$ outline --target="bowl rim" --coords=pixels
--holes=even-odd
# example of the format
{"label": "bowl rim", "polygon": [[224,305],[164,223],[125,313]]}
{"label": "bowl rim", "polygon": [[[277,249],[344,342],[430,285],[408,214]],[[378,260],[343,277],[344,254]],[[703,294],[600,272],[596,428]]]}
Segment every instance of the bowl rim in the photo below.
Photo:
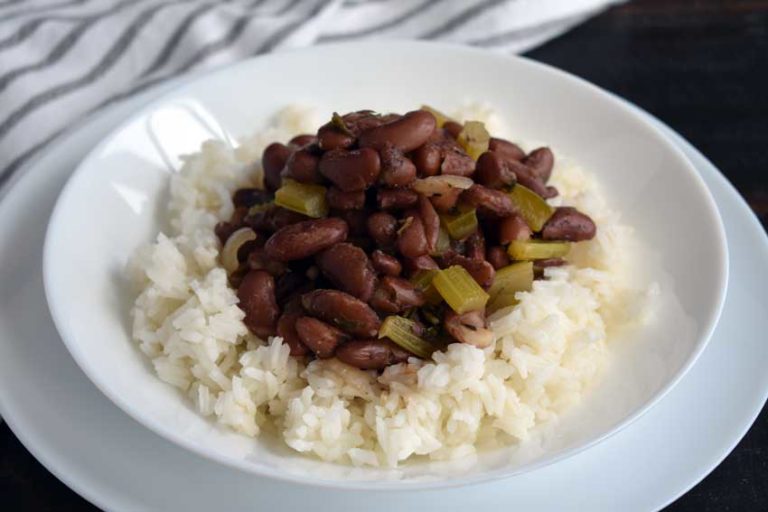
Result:
{"label": "bowl rim", "polygon": [[[637,420],[661,400],[685,375],[698,359],[709,341],[719,320],[726,297],[729,272],[729,258],[724,225],[715,201],[705,183],[685,154],[635,108],[616,95],[584,79],[550,65],[517,55],[506,55],[455,43],[405,40],[342,42],[286,50],[257,56],[202,72],[182,79],[134,112],[110,131],[101,141],[88,152],[68,178],[53,208],[46,231],[43,252],[43,281],[46,299],[53,322],[63,342],[77,364],[97,389],[128,415],[152,432],[197,455],[258,476],[302,485],[340,490],[373,491],[412,491],[449,488],[480,484],[531,472],[582,452],[613,436]],[[227,74],[258,61],[279,59],[285,54],[335,52],[350,48],[361,51],[366,47],[383,47],[393,52],[435,50],[485,57],[494,56],[502,65],[507,60],[536,68],[574,87],[580,88],[605,101],[628,116],[653,139],[673,154],[698,188],[697,193],[703,200],[719,241],[715,258],[718,262],[717,295],[712,303],[693,350],[676,374],[640,407],[613,425],[582,443],[562,450],[548,457],[512,468],[498,468],[475,475],[453,475],[441,479],[417,481],[387,480],[332,480],[284,472],[277,473],[194,443],[145,414],[138,408],[111,391],[109,385],[91,370],[86,355],[80,350],[64,313],[52,294],[54,262],[52,235],[65,220],[62,211],[68,197],[76,189],[77,179],[86,163],[108,145],[131,123],[167,103],[188,87],[216,76]]]}

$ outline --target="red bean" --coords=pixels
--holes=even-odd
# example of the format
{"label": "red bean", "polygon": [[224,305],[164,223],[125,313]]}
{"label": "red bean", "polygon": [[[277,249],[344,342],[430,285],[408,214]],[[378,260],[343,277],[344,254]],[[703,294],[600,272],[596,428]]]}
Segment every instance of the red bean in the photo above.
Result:
{"label": "red bean", "polygon": [[414,357],[414,356],[389,340],[370,338],[349,341],[341,345],[336,351],[336,357],[341,361],[351,366],[365,370],[381,370],[391,365],[407,361],[409,357]]}
{"label": "red bean", "polygon": [[282,178],[289,178],[304,183],[322,183],[322,177],[318,171],[319,165],[319,157],[314,154],[309,148],[303,148],[296,151],[289,157],[281,174]]}
{"label": "red bean", "polygon": [[372,309],[365,303],[347,293],[336,290],[323,289],[310,292],[302,296],[302,304],[305,310],[310,314],[332,324],[350,334],[354,336],[365,337],[372,337],[376,335],[380,326],[380,319]]}
{"label": "red bean", "polygon": [[515,213],[515,207],[510,198],[506,193],[475,184],[461,194],[461,200],[476,208],[482,213],[498,217],[505,217]]}
{"label": "red bean", "polygon": [[387,248],[393,246],[397,239],[397,220],[391,215],[385,212],[375,212],[367,219],[367,229],[370,236],[379,247]]}
{"label": "red bean", "polygon": [[498,270],[510,264],[510,260],[506,250],[500,246],[492,246],[487,249],[486,255],[486,259],[494,268],[494,269]]}
{"label": "red bean", "polygon": [[371,255],[372,264],[375,270],[381,274],[395,277],[400,275],[402,271],[402,265],[395,257],[387,254],[380,250],[375,250]]}
{"label": "red bean", "polygon": [[397,241],[397,249],[404,257],[413,258],[429,253],[429,249],[427,241],[423,222],[420,217],[414,212],[405,218],[405,223],[400,229]]}
{"label": "red bean", "polygon": [[275,142],[266,147],[262,155],[262,165],[264,172],[264,180],[265,188],[270,191],[277,190],[281,184],[281,173],[292,152],[290,148],[280,143]]}
{"label": "red bean", "polygon": [[530,228],[522,217],[518,214],[514,214],[501,220],[498,225],[498,239],[501,244],[507,244],[516,240],[527,240],[531,238],[532,232]]}
{"label": "red bean", "polygon": [[288,270],[284,263],[270,259],[266,255],[263,247],[256,247],[249,251],[247,255],[247,259],[248,267],[253,270],[264,270],[274,276],[279,276],[283,274]]}
{"label": "red bean", "polygon": [[402,188],[390,189],[380,188],[377,192],[377,204],[380,209],[387,210],[399,210],[409,208],[416,205],[418,201],[418,194],[413,190]]}
{"label": "red bean", "polygon": [[309,351],[305,345],[301,341],[295,327],[296,320],[302,316],[301,311],[285,311],[280,317],[277,323],[277,335],[283,338],[283,342],[289,346],[291,356],[300,357],[306,355]]}
{"label": "red bean", "polygon": [[487,151],[480,156],[477,162],[476,177],[476,181],[482,185],[489,188],[496,189],[515,184],[517,179],[516,175],[507,162],[498,153],[491,151]]}
{"label": "red bean", "polygon": [[420,270],[439,270],[440,268],[433,258],[426,254],[413,258],[403,258],[404,269],[411,275]]}
{"label": "red bean", "polygon": [[431,202],[425,196],[419,196],[419,215],[423,224],[424,232],[428,250],[429,253],[433,253],[436,251],[439,235],[440,223],[440,219]]}
{"label": "red bean", "polygon": [[317,256],[317,263],[320,269],[336,287],[364,301],[368,301],[373,294],[376,283],[376,276],[372,265],[364,251],[350,243],[339,243],[325,250]]}
{"label": "red bean", "polygon": [[310,134],[302,134],[295,136],[289,141],[289,145],[291,145],[298,149],[309,145],[317,143],[317,136]]}
{"label": "red bean", "polygon": [[410,308],[422,306],[425,302],[423,293],[419,290],[407,280],[402,278],[387,276],[382,279],[377,288],[370,301],[371,306],[378,311],[385,314],[395,314]]}
{"label": "red bean", "polygon": [[545,224],[542,230],[542,239],[549,240],[583,241],[593,239],[596,233],[596,227],[591,218],[572,207],[559,207]]}
{"label": "red bean", "polygon": [[465,243],[466,249],[466,256],[471,259],[478,260],[485,260],[485,239],[482,231],[478,229],[467,238]]}
{"label": "red bean", "polygon": [[328,204],[332,209],[345,210],[359,210],[364,208],[365,202],[365,192],[361,190],[349,192],[345,192],[335,187],[329,187],[326,193],[326,197]]}
{"label": "red bean", "polygon": [[342,211],[336,211],[332,212],[334,215],[339,217],[345,221],[348,225],[348,232],[350,237],[364,237],[367,233],[367,220],[369,216],[368,212],[364,210],[344,210]]}
{"label": "red bean", "polygon": [[329,358],[333,356],[337,346],[349,339],[347,334],[335,327],[317,319],[312,317],[302,316],[295,321],[295,329],[301,341],[305,345],[319,358]]}
{"label": "red bean", "polygon": [[302,259],[310,256],[346,239],[348,232],[347,223],[337,217],[305,221],[281,228],[268,239],[265,245],[266,256],[279,261],[289,261]]}
{"label": "red bean", "polygon": [[545,183],[549,180],[554,164],[554,153],[547,147],[541,147],[528,154],[523,161],[524,164],[528,166],[541,181]]}
{"label": "red bean", "polygon": [[448,135],[454,139],[456,139],[463,128],[462,124],[458,123],[454,121],[448,121],[443,124],[443,129]]}
{"label": "red bean", "polygon": [[413,152],[412,158],[418,172],[419,176],[424,177],[432,176],[438,174],[440,170],[440,166],[442,162],[442,153],[438,146],[432,143],[426,143]]}
{"label": "red bean", "polygon": [[417,172],[414,163],[405,156],[403,152],[392,146],[387,146],[379,151],[381,162],[381,168],[380,181],[383,185],[391,187],[399,187],[406,186],[415,180]]}
{"label": "red bean", "polygon": [[364,190],[375,182],[379,175],[381,166],[379,154],[375,150],[368,148],[350,151],[339,149],[326,152],[320,160],[319,172],[333,183],[341,190],[347,192]]}
{"label": "red bean", "polygon": [[444,268],[445,267],[456,265],[462,266],[475,280],[481,286],[485,288],[489,287],[493,282],[495,274],[494,268],[491,264],[484,260],[471,259],[455,252],[449,251],[441,257]]}
{"label": "red bean", "polygon": [[390,122],[362,132],[359,137],[359,143],[361,147],[372,147],[380,150],[390,144],[403,152],[410,152],[425,143],[435,130],[436,126],[436,121],[432,113],[420,110],[409,112],[397,120]]}
{"label": "red bean", "polygon": [[445,153],[441,166],[441,174],[448,175],[455,175],[468,177],[474,175],[476,164],[463,150],[453,149]]}
{"label": "red bean", "polygon": [[275,286],[274,279],[268,272],[260,270],[252,270],[245,275],[238,288],[237,294],[239,301],[239,306],[245,313],[244,324],[256,335],[263,338],[275,334],[277,318],[280,312],[275,297]]}
{"label": "red bean", "polygon": [[328,123],[320,127],[317,134],[317,141],[318,145],[323,151],[327,151],[339,149],[346,149],[352,146],[355,142],[355,137],[340,130],[331,123]]}
{"label": "red bean", "polygon": [[504,139],[492,137],[489,142],[489,150],[496,153],[504,158],[519,161],[525,158],[525,152],[517,145]]}

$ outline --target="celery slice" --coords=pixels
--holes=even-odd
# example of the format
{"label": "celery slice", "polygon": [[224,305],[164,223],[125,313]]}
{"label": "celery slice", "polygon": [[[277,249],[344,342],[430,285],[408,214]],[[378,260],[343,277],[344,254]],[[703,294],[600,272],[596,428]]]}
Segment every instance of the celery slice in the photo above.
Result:
{"label": "celery slice", "polygon": [[515,296],[518,291],[527,291],[531,290],[534,276],[533,269],[533,262],[529,261],[522,261],[507,266],[497,271],[495,275],[493,284],[488,291],[490,298],[487,307],[489,313],[495,312],[496,310],[513,305],[517,303]]}
{"label": "celery slice", "polygon": [[444,214],[440,216],[442,225],[447,229],[449,236],[455,240],[460,240],[464,239],[476,231],[478,227],[478,221],[475,209],[471,209],[454,215],[448,214]]}
{"label": "celery slice", "polygon": [[463,267],[456,265],[443,270],[438,271],[432,282],[436,289],[447,303],[456,313],[461,314],[475,310],[482,310],[485,306],[489,298],[489,296]]}
{"label": "celery slice", "polygon": [[530,240],[528,241],[512,241],[508,247],[508,253],[513,260],[532,260],[556,258],[564,257],[569,251],[571,245],[567,242],[548,242],[536,240]]}
{"label": "celery slice", "polygon": [[450,117],[443,113],[427,105],[422,105],[420,110],[426,111],[432,114],[435,118],[437,122],[437,128],[442,128],[446,122],[453,121]]}
{"label": "celery slice", "polygon": [[406,350],[422,358],[429,359],[436,348],[425,340],[416,335],[417,325],[415,321],[399,316],[388,316],[384,320],[379,330],[378,338],[387,338]]}
{"label": "celery slice", "polygon": [[473,160],[477,161],[481,154],[487,151],[489,147],[490,135],[482,122],[474,121],[467,121],[458,136],[457,141],[464,150]]}
{"label": "celery slice", "polygon": [[434,305],[442,302],[442,297],[433,285],[433,280],[439,270],[431,269],[429,270],[419,270],[410,278],[410,282],[423,293],[427,303]]}
{"label": "celery slice", "polygon": [[511,200],[517,207],[521,215],[533,232],[537,232],[541,230],[544,225],[554,212],[554,208],[549,205],[541,196],[524,186],[517,183],[509,193]]}
{"label": "celery slice", "polygon": [[328,212],[328,207],[326,199],[326,188],[320,185],[308,184],[301,183],[288,179],[284,179],[282,187],[275,192],[275,204],[284,208],[315,218],[319,218],[327,216]]}

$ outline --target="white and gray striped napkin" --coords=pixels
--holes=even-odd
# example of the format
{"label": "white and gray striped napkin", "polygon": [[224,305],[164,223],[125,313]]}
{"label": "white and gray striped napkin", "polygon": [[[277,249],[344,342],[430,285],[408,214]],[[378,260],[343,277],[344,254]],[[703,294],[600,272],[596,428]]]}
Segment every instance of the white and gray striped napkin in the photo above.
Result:
{"label": "white and gray striped napkin", "polygon": [[396,38],[428,39],[458,42],[508,52],[521,52],[550,39],[618,0],[207,0],[0,0],[0,195],[17,176],[19,168],[76,121],[93,112],[175,76],[220,65],[270,51],[333,41]]}

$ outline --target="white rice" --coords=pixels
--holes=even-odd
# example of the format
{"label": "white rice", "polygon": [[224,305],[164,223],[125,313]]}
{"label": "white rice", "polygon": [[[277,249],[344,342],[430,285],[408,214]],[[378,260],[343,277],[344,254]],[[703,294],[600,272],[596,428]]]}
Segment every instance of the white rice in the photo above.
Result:
{"label": "white rice", "polygon": [[[219,244],[213,232],[215,223],[232,215],[231,192],[260,180],[260,169],[254,166],[266,144],[316,129],[319,123],[308,110],[293,107],[281,112],[272,128],[245,140],[234,150],[222,142],[206,142],[199,153],[185,157],[182,171],[171,179],[169,211],[170,234],[159,234],[155,243],[140,250],[130,265],[141,291],[133,308],[133,338],[152,362],[159,377],[183,391],[202,414],[248,436],[257,436],[264,427],[277,432],[292,449],[327,460],[350,464],[392,467],[416,454],[439,460],[470,456],[478,447],[523,442],[535,426],[546,422],[577,402],[598,377],[606,359],[609,328],[640,318],[645,288],[632,286],[629,274],[633,234],[606,205],[593,176],[559,158],[551,181],[562,193],[551,202],[572,204],[595,218],[599,236],[573,250],[572,265],[546,270],[547,279],[536,281],[531,292],[518,293],[519,306],[494,314],[490,324],[497,337],[495,346],[484,350],[457,342],[427,362],[415,359],[388,368],[381,374],[355,369],[336,360],[315,360],[307,365],[291,356],[279,337],[264,341],[247,332],[237,299],[218,260]],[[462,117],[485,120],[496,134],[503,129],[488,108],[465,107]]]}

